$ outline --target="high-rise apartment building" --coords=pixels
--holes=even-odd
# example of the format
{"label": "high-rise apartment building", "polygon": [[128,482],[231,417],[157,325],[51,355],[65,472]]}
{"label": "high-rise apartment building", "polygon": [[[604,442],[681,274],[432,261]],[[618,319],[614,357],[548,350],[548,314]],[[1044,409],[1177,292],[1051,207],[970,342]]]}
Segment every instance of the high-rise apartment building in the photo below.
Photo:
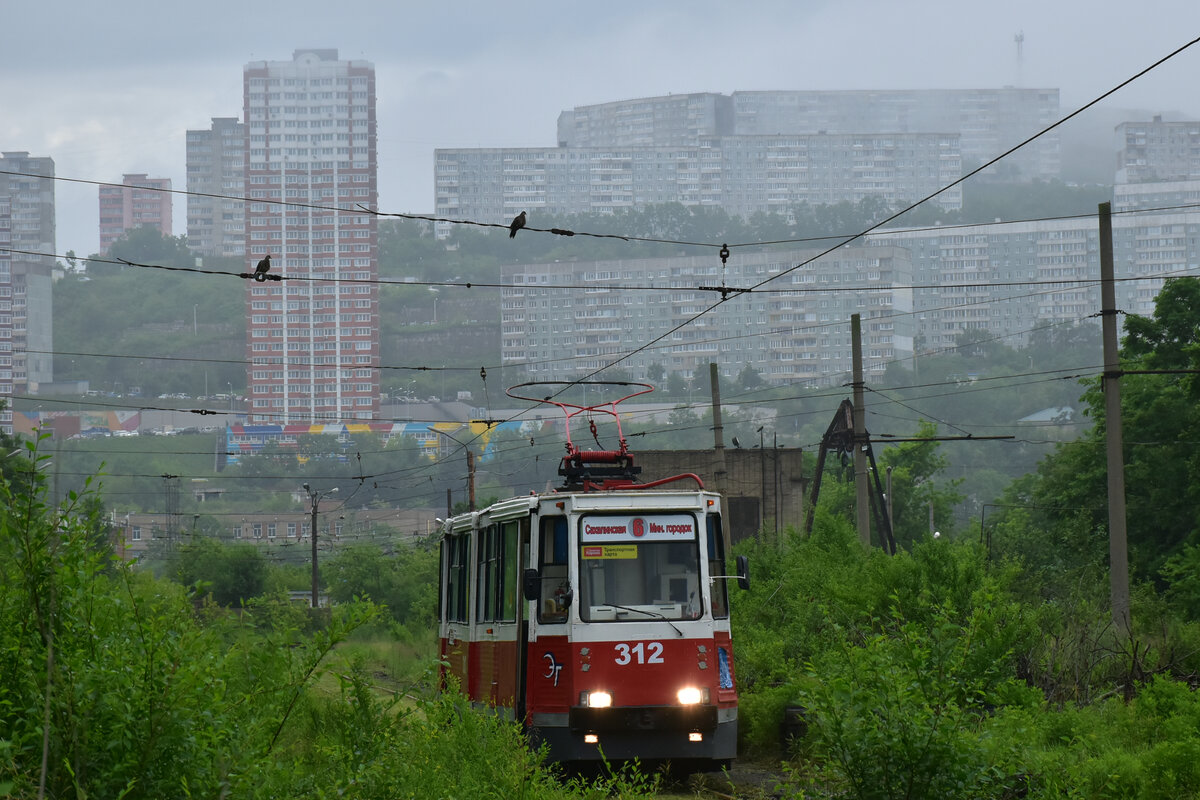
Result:
{"label": "high-rise apartment building", "polygon": [[[56,254],[54,163],[49,157],[32,157],[26,152],[5,152],[0,155],[0,395],[36,393],[39,383],[53,381],[53,339],[52,272]],[[0,428],[12,432],[11,412],[0,418]]]}
{"label": "high-rise apartment building", "polygon": [[13,356],[12,347],[13,327],[12,322],[13,290],[11,281],[12,271],[12,231],[11,200],[6,196],[0,195],[0,401],[4,401],[4,407],[0,409],[0,431],[11,435],[13,431],[12,400],[13,390]]}
{"label": "high-rise apartment building", "polygon": [[189,248],[199,255],[242,257],[245,252],[245,211],[243,198],[245,194],[245,127],[236,117],[213,117],[210,129],[187,130],[186,135],[187,205],[187,239]]}
{"label": "high-rise apartment building", "polygon": [[1162,181],[1194,181],[1200,179],[1200,122],[1164,122],[1161,116],[1154,116],[1150,122],[1124,122],[1115,128],[1117,156],[1116,184],[1132,184]]}
{"label": "high-rise apartment building", "polygon": [[101,253],[107,253],[112,244],[127,231],[140,226],[148,226],[157,229],[164,237],[172,236],[172,205],[171,182],[169,178],[151,178],[144,174],[125,174],[121,185],[106,184],[99,187],[99,236]]}
{"label": "high-rise apartment building", "polygon": [[335,49],[299,49],[290,61],[255,61],[244,67],[245,176],[248,201],[245,208],[246,272],[269,253],[273,280],[247,283],[246,295],[249,420],[253,423],[281,423],[368,419],[379,413],[379,331],[376,217],[362,210],[377,208],[376,93],[374,64],[363,60],[339,60]]}

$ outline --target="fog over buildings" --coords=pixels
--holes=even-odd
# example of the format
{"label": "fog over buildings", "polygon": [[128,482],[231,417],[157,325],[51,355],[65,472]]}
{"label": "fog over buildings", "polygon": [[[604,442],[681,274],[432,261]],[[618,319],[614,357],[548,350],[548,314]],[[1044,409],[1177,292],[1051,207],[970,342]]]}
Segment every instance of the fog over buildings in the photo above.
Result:
{"label": "fog over buildings", "polygon": [[[555,146],[557,116],[566,109],[669,94],[812,90],[976,89],[1010,86],[1058,88],[1064,113],[1098,96],[1183,44],[1200,25],[1200,6],[1187,0],[1148,0],[1132,15],[1127,4],[1073,0],[974,5],[948,0],[834,2],[666,3],[610,2],[566,14],[559,4],[535,0],[513,11],[505,4],[469,2],[454,5],[370,4],[352,14],[314,0],[298,0],[283,15],[272,7],[221,0],[191,9],[140,0],[101,6],[73,0],[60,4],[50,25],[35,4],[7,4],[0,31],[0,148],[54,158],[58,176],[119,183],[126,173],[169,178],[175,188],[185,187],[185,132],[210,126],[212,117],[241,117],[242,89],[237,67],[254,60],[287,58],[298,47],[336,47],[342,56],[374,62],[379,80],[379,193],[385,211],[431,212],[434,204],[433,151],[438,148]],[[1197,55],[1190,52],[1145,76],[1060,131],[1069,144],[1088,131],[1108,145],[1114,109],[1139,109],[1149,114],[1199,114],[1192,87]],[[58,247],[85,255],[99,250],[96,193],[92,184],[58,184]],[[1075,145],[1062,154],[1068,167],[1081,151]],[[53,49],[28,31],[52,33]],[[1112,159],[1107,146],[1089,160]],[[1020,58],[1013,37],[1024,36]]]}
{"label": "fog over buildings", "polygon": [[[515,214],[606,212],[664,202],[718,207],[739,215],[878,197],[892,206],[933,193],[1183,45],[1200,17],[1192,3],[1154,0],[1120,26],[1094,4],[1017,2],[975,13],[956,3],[925,0],[912,4],[763,2],[735,7],[715,2],[646,7],[617,2],[576,16],[535,1],[514,12],[482,3],[446,10],[370,7],[348,16],[305,1],[281,14],[219,2],[205,15],[182,14],[151,3],[121,3],[121,35],[139,46],[114,47],[113,15],[80,2],[57,22],[58,46],[50,59],[14,32],[34,24],[28,8],[8,9],[0,81],[2,163],[61,179],[32,188],[13,175],[0,203],[0,286],[0,393],[20,393],[50,379],[51,324],[46,258],[16,252],[100,252],[133,224],[186,235],[197,255],[243,256],[251,265],[267,253],[315,282],[292,288],[269,280],[246,287],[248,409],[266,419],[370,419],[379,412],[378,296],[371,282],[378,274],[376,220],[356,214],[279,211],[288,199],[506,224]],[[827,290],[797,298],[783,292],[731,316],[689,326],[665,359],[667,371],[690,375],[713,359],[728,373],[749,362],[773,383],[835,384],[848,367],[848,339],[805,329],[861,312],[868,321],[868,374],[973,329],[1017,337],[1033,323],[1073,320],[1096,307],[1095,291],[1069,283],[1087,274],[1098,249],[1092,223],[1029,223],[1005,228],[873,235],[787,279]],[[500,345],[504,364],[570,356],[575,372],[596,369],[697,312],[703,304],[686,285],[715,268],[689,257],[573,266],[527,265],[507,272]],[[1200,198],[1200,133],[1190,118],[1197,47],[1151,71],[1097,109],[1034,141],[988,171],[992,178],[1015,182],[1056,179],[1116,184],[1118,209]],[[1197,215],[1181,212],[1116,226],[1129,310],[1146,314],[1164,275],[1196,266]],[[661,297],[634,299],[599,289],[586,298],[559,297],[539,284],[606,280],[675,280]],[[783,251],[744,259],[730,273],[752,280],[788,271],[811,253]],[[956,288],[968,282],[1063,281],[1034,300]],[[748,325],[767,325],[758,342],[712,341]],[[850,275],[880,284],[852,299],[836,287]],[[945,210],[961,207],[963,189],[956,185],[932,201]],[[144,196],[146,187],[185,189],[195,194]],[[628,364],[637,378],[653,365],[643,357]],[[16,70],[22,58],[40,69]]]}

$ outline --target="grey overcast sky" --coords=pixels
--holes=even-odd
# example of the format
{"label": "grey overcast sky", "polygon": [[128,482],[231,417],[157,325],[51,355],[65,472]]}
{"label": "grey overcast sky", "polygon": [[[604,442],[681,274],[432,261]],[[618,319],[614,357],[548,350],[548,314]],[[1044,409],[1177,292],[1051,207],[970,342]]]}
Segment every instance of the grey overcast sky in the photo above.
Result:
{"label": "grey overcast sky", "polygon": [[[433,150],[438,147],[553,146],[558,112],[579,105],[670,93],[786,89],[979,88],[1015,85],[1060,88],[1064,113],[1097,96],[1200,34],[1199,0],[747,0],[629,1],[432,2],[207,0],[185,4],[168,0],[52,0],[37,2],[0,2],[0,150],[54,157],[58,176],[118,182],[125,172],[172,178],[174,188],[185,189],[185,130],[208,127],[211,116],[241,116],[242,67],[251,60],[288,60],[297,47],[337,48],[340,57],[370,60],[376,66],[379,124],[380,203],[383,211],[430,212],[433,207]],[[1106,106],[1200,116],[1198,44],[1113,97]],[[58,181],[57,250],[89,254],[98,250],[98,188]],[[174,234],[186,233],[185,197],[175,196]],[[1014,34],[1024,32],[1024,58],[1018,63]]]}

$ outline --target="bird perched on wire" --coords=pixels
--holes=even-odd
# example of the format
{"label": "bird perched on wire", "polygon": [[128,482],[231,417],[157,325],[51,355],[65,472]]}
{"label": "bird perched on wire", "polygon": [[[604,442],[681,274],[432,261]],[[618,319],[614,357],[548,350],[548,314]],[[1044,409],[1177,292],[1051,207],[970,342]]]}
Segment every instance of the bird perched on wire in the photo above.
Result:
{"label": "bird perched on wire", "polygon": [[525,226],[526,222],[526,212],[524,210],[513,219],[509,227],[510,233],[510,238],[515,238],[517,231]]}
{"label": "bird perched on wire", "polygon": [[268,253],[263,259],[259,261],[256,267],[254,275],[254,279],[259,282],[262,282],[266,280],[266,276],[270,268],[270,254]]}

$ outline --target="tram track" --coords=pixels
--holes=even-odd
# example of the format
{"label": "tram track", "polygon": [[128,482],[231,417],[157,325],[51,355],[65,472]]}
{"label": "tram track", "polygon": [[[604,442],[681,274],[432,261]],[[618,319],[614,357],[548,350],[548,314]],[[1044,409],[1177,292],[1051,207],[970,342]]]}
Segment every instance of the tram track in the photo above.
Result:
{"label": "tram track", "polygon": [[661,800],[677,800],[703,798],[714,800],[773,800],[788,796],[779,788],[786,782],[786,775],[779,769],[751,763],[735,763],[728,771],[718,772],[696,773],[684,779],[666,782],[657,796]]}

